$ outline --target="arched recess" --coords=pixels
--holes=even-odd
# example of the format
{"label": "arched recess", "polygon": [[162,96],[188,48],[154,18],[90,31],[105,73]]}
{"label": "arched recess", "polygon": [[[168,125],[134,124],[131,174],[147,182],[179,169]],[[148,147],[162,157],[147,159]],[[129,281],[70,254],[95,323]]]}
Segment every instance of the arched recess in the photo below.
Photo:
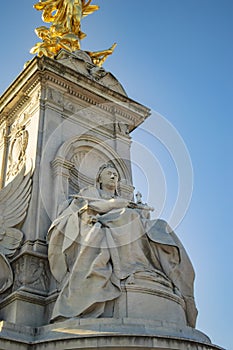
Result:
{"label": "arched recess", "polygon": [[132,181],[131,170],[127,166],[130,162],[121,158],[117,152],[105,141],[103,141],[92,135],[84,134],[83,135],[74,137],[63,143],[59,149],[55,158],[52,162],[52,165],[54,173],[54,217],[58,216],[59,206],[63,207],[63,203],[67,201],[70,195],[78,192],[82,188],[90,185],[94,185],[96,175],[100,166],[105,163],[112,162],[119,172],[120,178],[119,186],[118,190],[122,197],[132,199],[134,187],[132,185]]}

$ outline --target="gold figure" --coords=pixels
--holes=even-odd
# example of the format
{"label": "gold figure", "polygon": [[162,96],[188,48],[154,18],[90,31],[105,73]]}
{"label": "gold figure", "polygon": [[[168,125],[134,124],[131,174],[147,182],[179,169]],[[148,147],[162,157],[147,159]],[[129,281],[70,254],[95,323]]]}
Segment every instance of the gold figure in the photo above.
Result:
{"label": "gold figure", "polygon": [[87,51],[87,52],[91,58],[93,63],[98,66],[101,67],[104,62],[108,56],[112,54],[117,44],[115,42],[109,49],[101,51],[93,52],[91,52]]}
{"label": "gold figure", "polygon": [[[42,41],[36,44],[30,51],[32,54],[36,54],[40,57],[44,55],[52,58],[57,55],[62,48],[68,51],[73,52],[80,49],[80,41],[87,35],[81,31],[81,19],[86,16],[98,10],[99,6],[95,5],[91,5],[92,0],[39,0],[39,2],[34,5],[34,8],[38,10],[43,11],[42,16],[43,21],[52,24],[50,28],[43,26],[36,28],[35,32]],[[112,47],[106,50],[95,52],[87,52],[91,58],[93,63],[100,67],[106,59],[108,55],[111,55],[116,45],[115,43]]]}
{"label": "gold figure", "polygon": [[68,33],[73,33],[77,35],[79,39],[83,39],[87,34],[82,33],[80,29],[81,25],[81,19],[99,9],[99,6],[95,5],[90,5],[92,0],[84,1],[86,0],[41,0],[33,6],[38,10],[42,10],[43,12],[42,19],[46,22],[52,22],[54,27],[57,32],[61,34]]}
{"label": "gold figure", "polygon": [[72,52],[80,49],[80,44],[77,36],[73,33],[61,34],[55,31],[53,27],[48,28],[44,26],[40,26],[42,27],[38,27],[35,31],[39,38],[40,38],[44,41],[38,43],[32,48],[30,52],[33,54],[37,53],[40,58],[44,55],[52,58],[63,48],[67,50]]}

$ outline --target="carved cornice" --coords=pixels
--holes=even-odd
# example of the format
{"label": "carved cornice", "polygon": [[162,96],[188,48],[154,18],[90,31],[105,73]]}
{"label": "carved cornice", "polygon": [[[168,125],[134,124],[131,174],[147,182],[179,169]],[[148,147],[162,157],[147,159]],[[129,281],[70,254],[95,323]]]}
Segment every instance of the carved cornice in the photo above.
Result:
{"label": "carved cornice", "polygon": [[55,60],[45,57],[40,58],[35,57],[5,92],[0,99],[1,119],[11,118],[15,113],[27,103],[31,93],[37,84],[41,84],[41,90],[49,82],[50,82],[64,91],[64,93],[81,101],[87,106],[95,106],[98,110],[112,115],[116,118],[122,119],[129,124],[129,131],[131,131],[143,122],[149,116],[150,112],[148,108],[132,100],[126,96],[105,86],[77,71]]}
{"label": "carved cornice", "polygon": [[[124,107],[113,102],[103,98],[100,98],[88,90],[82,87],[78,86],[78,87],[73,84],[72,85],[64,80],[59,78],[52,73],[51,72],[47,72],[44,77],[45,81],[49,81],[56,85],[65,90],[66,95],[74,97],[85,103],[87,107],[95,106],[99,111],[100,114],[102,110],[103,111],[109,113],[107,114],[115,115],[115,117],[120,117],[129,122],[130,131],[138,124],[139,120],[139,116],[132,111],[132,112]],[[140,123],[144,121],[145,117],[140,116],[141,119]]]}
{"label": "carved cornice", "polygon": [[8,107],[1,115],[1,121],[3,122],[7,120],[8,124],[9,125],[15,115],[24,105],[30,98],[28,95],[24,95],[20,96],[16,96],[18,97],[14,104],[12,108]]}
{"label": "carved cornice", "polygon": [[56,85],[65,90],[67,94],[76,98],[86,103],[87,107],[93,106],[97,107],[100,111],[102,110],[116,117],[120,117],[128,121],[130,121],[129,126],[131,132],[135,126],[139,123],[143,122],[147,116],[145,115],[138,116],[139,110],[136,111],[130,110],[129,106],[125,107],[112,101],[108,101],[106,95],[106,98],[101,97],[91,92],[83,87],[79,86],[78,87],[72,83],[65,81],[53,73],[47,71],[44,77],[45,81],[49,81]]}
{"label": "carved cornice", "polygon": [[47,295],[41,295],[35,294],[35,291],[30,289],[31,288],[24,288],[24,289],[16,291],[11,294],[0,302],[0,308],[3,308],[15,301],[19,300],[37,305],[45,306],[55,299],[55,296],[48,297]]}
{"label": "carved cornice", "polygon": [[37,87],[41,80],[40,76],[35,76],[32,80],[29,85],[26,86],[26,88],[16,92],[12,97],[12,98],[8,103],[8,101],[7,97],[4,101],[3,97],[0,101],[0,108],[1,112],[0,121],[1,123],[5,121],[7,121],[8,125],[9,125],[14,121],[15,117],[24,107],[29,106],[29,105],[32,101],[32,94],[33,90]]}
{"label": "carved cornice", "polygon": [[31,255],[38,258],[42,258],[42,259],[47,257],[47,252],[48,246],[46,241],[37,239],[38,240],[27,240],[25,241],[20,249],[20,253],[16,256],[14,256],[11,260],[12,263],[16,261],[21,257],[27,255]]}

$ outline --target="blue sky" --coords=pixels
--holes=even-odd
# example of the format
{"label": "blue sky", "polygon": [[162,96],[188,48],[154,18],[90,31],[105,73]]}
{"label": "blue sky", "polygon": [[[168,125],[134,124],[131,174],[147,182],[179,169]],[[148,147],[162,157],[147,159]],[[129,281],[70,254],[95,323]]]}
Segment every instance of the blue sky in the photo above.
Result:
{"label": "blue sky", "polygon": [[[167,123],[171,123],[188,149],[193,169],[193,190],[190,205],[183,219],[175,229],[190,255],[196,272],[195,295],[199,311],[197,328],[209,335],[213,342],[229,350],[233,349],[232,326],[232,313],[233,265],[231,257],[233,249],[232,227],[231,220],[233,216],[232,197],[233,166],[232,162],[233,136],[233,0],[150,0],[144,1],[134,0],[95,0],[94,4],[100,5],[101,9],[83,20],[82,29],[88,34],[81,44],[83,49],[94,51],[109,48],[115,40],[118,45],[114,53],[104,64],[105,69],[112,72],[120,81],[131,98],[151,108],[152,115],[139,130],[132,134],[133,140],[152,154],[159,164],[166,182],[167,193],[164,209],[160,216],[168,220],[177,195],[179,179],[177,173],[185,171],[185,167],[177,169],[176,162],[166,148],[155,136],[158,119],[157,111]],[[0,93],[2,93],[21,71],[25,62],[33,57],[28,51],[38,41],[33,29],[41,24],[40,13],[33,9],[34,1],[21,0],[20,4],[8,1],[1,5],[0,22],[1,29],[0,82]],[[139,172],[135,165],[134,186],[143,193],[144,198],[150,198],[154,207],[160,194],[149,191],[154,186],[147,184],[148,173]],[[149,137],[148,130],[153,134]]]}

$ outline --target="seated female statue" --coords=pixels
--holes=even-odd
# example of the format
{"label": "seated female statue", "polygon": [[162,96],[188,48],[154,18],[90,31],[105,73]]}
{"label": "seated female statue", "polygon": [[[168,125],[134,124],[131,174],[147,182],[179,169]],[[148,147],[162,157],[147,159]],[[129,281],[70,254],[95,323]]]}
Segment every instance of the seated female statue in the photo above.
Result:
{"label": "seated female statue", "polygon": [[100,168],[96,178],[96,185],[84,188],[74,198],[70,204],[51,225],[48,234],[49,249],[48,254],[51,271],[58,284],[59,294],[53,310],[52,319],[79,317],[101,317],[104,312],[106,303],[117,299],[122,294],[122,284],[127,283],[134,283],[135,278],[149,276],[154,283],[159,283],[184,299],[185,305],[187,324],[194,327],[196,318],[196,310],[193,295],[193,288],[194,272],[188,257],[181,243],[177,237],[169,228],[166,222],[162,220],[150,220],[143,215],[143,210],[130,201],[119,196],[117,190],[119,175],[117,170],[110,164],[105,164]]}

